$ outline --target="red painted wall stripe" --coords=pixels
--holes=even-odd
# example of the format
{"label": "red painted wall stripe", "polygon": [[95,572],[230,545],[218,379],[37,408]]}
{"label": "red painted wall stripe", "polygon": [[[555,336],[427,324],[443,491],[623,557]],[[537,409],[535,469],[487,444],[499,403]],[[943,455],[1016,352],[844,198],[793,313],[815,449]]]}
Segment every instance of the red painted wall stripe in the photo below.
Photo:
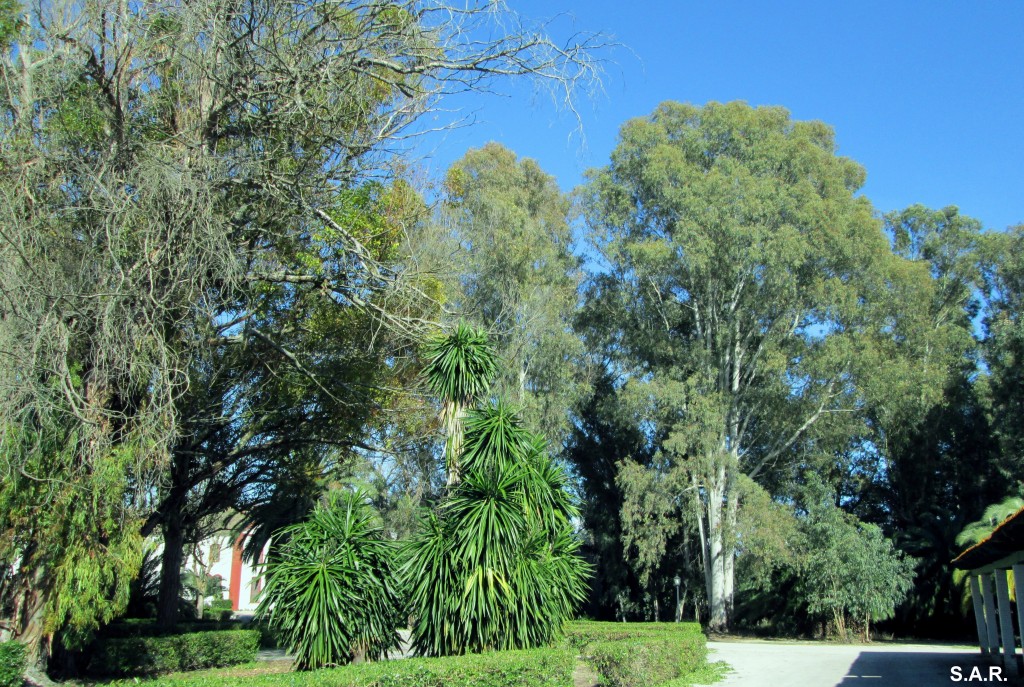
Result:
{"label": "red painted wall stripe", "polygon": [[239,609],[241,585],[242,559],[243,543],[244,535],[240,535],[234,543],[232,551],[232,558],[229,589],[229,598],[232,604],[232,610],[236,611]]}

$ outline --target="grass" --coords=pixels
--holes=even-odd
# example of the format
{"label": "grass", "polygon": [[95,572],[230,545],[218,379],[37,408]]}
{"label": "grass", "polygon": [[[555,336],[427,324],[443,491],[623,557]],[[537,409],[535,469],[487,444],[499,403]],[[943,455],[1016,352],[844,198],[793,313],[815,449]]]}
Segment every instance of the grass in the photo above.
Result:
{"label": "grass", "polygon": [[733,670],[724,660],[712,663],[707,663],[691,673],[669,681],[659,687],[690,687],[696,685],[711,685],[724,679]]}

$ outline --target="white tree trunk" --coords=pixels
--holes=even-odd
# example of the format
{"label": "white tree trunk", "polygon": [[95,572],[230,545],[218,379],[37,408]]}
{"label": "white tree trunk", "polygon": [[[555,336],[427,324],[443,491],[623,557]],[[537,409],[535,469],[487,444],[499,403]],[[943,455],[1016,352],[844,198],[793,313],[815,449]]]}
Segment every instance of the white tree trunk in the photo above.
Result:
{"label": "white tree trunk", "polygon": [[707,498],[706,507],[708,527],[708,555],[709,565],[705,567],[708,574],[706,581],[710,611],[709,629],[718,632],[726,630],[728,625],[728,613],[726,571],[726,558],[731,558],[731,552],[726,551],[726,517],[725,509],[726,475],[725,466],[719,462],[712,472],[712,478],[707,486]]}

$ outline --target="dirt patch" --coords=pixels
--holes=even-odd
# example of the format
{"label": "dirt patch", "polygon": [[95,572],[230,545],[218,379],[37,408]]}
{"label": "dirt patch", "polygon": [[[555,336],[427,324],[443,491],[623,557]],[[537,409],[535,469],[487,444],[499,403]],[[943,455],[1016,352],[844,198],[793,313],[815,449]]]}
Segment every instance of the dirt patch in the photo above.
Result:
{"label": "dirt patch", "polygon": [[592,669],[589,665],[582,661],[578,661],[573,674],[573,687],[597,687],[599,684],[599,674]]}

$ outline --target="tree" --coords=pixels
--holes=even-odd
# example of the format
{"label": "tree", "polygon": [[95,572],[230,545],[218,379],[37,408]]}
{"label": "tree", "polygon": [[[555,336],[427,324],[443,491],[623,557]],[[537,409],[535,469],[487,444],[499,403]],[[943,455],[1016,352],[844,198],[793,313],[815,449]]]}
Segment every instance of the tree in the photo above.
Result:
{"label": "tree", "polygon": [[999,473],[1008,488],[1019,476],[1024,456],[1024,435],[1020,420],[1024,411],[1024,316],[1024,225],[1018,225],[1003,233],[987,234],[982,250],[985,276],[984,287],[989,306],[984,322],[985,335],[984,348],[985,360],[989,369],[991,416],[993,432],[999,451]]}
{"label": "tree", "polygon": [[980,223],[950,206],[937,211],[916,205],[883,217],[896,256],[884,304],[884,324],[861,352],[853,369],[862,401],[861,428],[845,450],[869,454],[879,467],[865,484],[854,513],[882,527],[902,550],[919,561],[913,589],[896,615],[895,628],[938,635],[956,633],[963,624],[957,601],[959,592],[948,563],[956,554],[955,534],[991,500],[1004,494],[996,474],[998,462],[987,418],[978,362],[980,352],[973,326],[981,307],[983,233]]}
{"label": "tree", "polygon": [[568,492],[568,477],[546,454],[545,441],[524,431],[510,407],[500,403],[473,410],[468,415],[463,477],[405,546],[403,575],[410,593],[410,610],[416,620],[411,631],[416,654],[432,656],[537,647],[557,639],[585,595],[589,568],[578,555],[580,543],[573,530],[572,521],[578,512]]}
{"label": "tree", "polygon": [[567,409],[575,406],[586,386],[581,340],[571,330],[571,319],[577,308],[581,261],[572,252],[572,231],[567,220],[571,205],[554,180],[531,159],[521,159],[498,143],[489,143],[482,148],[470,151],[447,171],[438,245],[430,249],[443,253],[451,279],[445,289],[453,307],[489,332],[497,356],[503,361],[493,385],[497,395],[517,402],[527,427],[548,437],[556,447],[563,445],[569,424]]}
{"label": "tree", "polygon": [[[544,439],[525,430],[516,412],[507,403],[486,401],[466,413],[464,441],[459,441],[458,480],[450,483],[448,492],[403,548],[403,577],[409,592],[409,609],[415,620],[412,630],[413,649],[420,655],[438,656],[541,646],[555,639],[584,597],[589,568],[577,555],[580,545],[572,526],[578,511],[568,491],[568,476],[549,457]],[[442,339],[435,340],[431,348],[437,352],[430,365],[439,383],[431,385],[441,390],[486,388],[495,366],[486,335],[461,323]]]}
{"label": "tree", "polygon": [[805,550],[799,573],[799,590],[810,613],[831,618],[840,637],[846,638],[848,617],[863,623],[865,640],[870,640],[870,622],[888,619],[912,586],[915,561],[906,557],[885,538],[877,526],[861,522],[835,505],[822,491],[820,480],[812,490],[811,502],[801,526],[805,539]]}
{"label": "tree", "polygon": [[[285,315],[290,308],[343,325],[342,309],[390,332],[402,344],[382,357],[399,362],[422,329],[425,290],[392,251],[404,222],[387,214],[402,203],[371,204],[380,224],[353,210],[354,198],[372,192],[371,177],[387,176],[388,159],[419,117],[447,93],[485,87],[494,76],[535,74],[569,97],[575,84],[595,74],[586,45],[558,46],[507,15],[512,29],[483,42],[468,38],[500,16],[488,7],[406,2],[334,3],[33,3],[28,22],[0,22],[2,41],[15,44],[0,60],[0,167],[0,312],[2,351],[0,423],[4,472],[0,558],[22,562],[10,594],[18,599],[15,634],[34,643],[53,634],[81,641],[125,607],[130,579],[141,563],[142,529],[160,525],[176,551],[186,495],[245,471],[230,462],[274,434],[254,421],[266,387],[206,396],[206,389],[269,379],[286,363],[290,379],[306,377],[300,388],[332,394],[336,380],[318,377],[315,337]],[[261,375],[247,376],[259,359],[226,351],[258,346],[276,359]],[[298,412],[277,428],[291,437],[304,423]],[[207,427],[233,440],[213,450]],[[298,394],[293,408],[310,409],[319,399]],[[357,375],[346,379],[353,389],[366,381]]]}
{"label": "tree", "polygon": [[464,429],[463,424],[466,411],[475,402],[483,398],[489,389],[490,383],[498,368],[496,359],[485,332],[460,321],[449,334],[439,334],[427,342],[425,351],[429,361],[424,371],[428,386],[440,398],[442,405],[441,417],[446,432],[445,459],[449,485],[458,483],[461,478],[460,457],[462,453]]}
{"label": "tree", "polygon": [[326,503],[319,503],[306,521],[284,528],[276,533],[277,546],[263,573],[266,584],[255,616],[281,632],[299,670],[307,670],[349,663],[356,655],[376,661],[401,642],[398,633],[401,603],[396,574],[396,551],[394,543],[385,540],[379,518],[373,511],[365,494],[359,491],[349,490],[342,493],[331,492]]}
{"label": "tree", "polygon": [[844,407],[857,340],[870,312],[860,305],[882,287],[891,253],[867,200],[853,196],[865,174],[853,161],[836,156],[832,130],[818,122],[792,122],[786,110],[734,103],[702,107],[665,103],[650,116],[627,122],[608,167],[592,172],[584,195],[592,240],[608,267],[589,281],[589,306],[605,324],[595,335],[616,353],[611,364],[634,385],[652,384],[648,436],[674,463],[686,466],[698,503],[712,629],[726,626],[734,590],[735,533],[739,502],[738,475],[756,478],[780,462],[819,419]]}

